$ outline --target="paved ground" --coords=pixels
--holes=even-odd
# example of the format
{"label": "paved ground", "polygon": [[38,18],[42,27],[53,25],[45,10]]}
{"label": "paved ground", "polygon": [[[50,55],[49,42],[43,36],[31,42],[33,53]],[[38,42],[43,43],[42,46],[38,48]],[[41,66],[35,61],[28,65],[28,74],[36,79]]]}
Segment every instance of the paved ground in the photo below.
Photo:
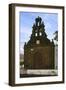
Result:
{"label": "paved ground", "polygon": [[22,69],[20,70],[21,74],[20,72],[21,76],[23,74],[24,75],[28,74],[29,75],[57,75],[58,73],[58,71],[56,70],[28,70]]}

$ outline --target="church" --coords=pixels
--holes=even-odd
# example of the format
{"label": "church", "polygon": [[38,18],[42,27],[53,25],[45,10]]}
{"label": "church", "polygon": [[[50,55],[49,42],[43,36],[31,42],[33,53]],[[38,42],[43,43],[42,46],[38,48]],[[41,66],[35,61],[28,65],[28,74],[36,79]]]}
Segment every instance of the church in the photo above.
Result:
{"label": "church", "polygon": [[55,52],[54,54],[55,51],[54,50],[55,46],[53,40],[51,42],[47,37],[47,35],[45,31],[45,27],[44,22],[43,22],[41,17],[38,16],[35,20],[35,22],[32,27],[32,35],[31,33],[30,40],[26,43],[24,45],[24,68],[27,69],[54,69],[55,67],[55,56],[54,58]]}

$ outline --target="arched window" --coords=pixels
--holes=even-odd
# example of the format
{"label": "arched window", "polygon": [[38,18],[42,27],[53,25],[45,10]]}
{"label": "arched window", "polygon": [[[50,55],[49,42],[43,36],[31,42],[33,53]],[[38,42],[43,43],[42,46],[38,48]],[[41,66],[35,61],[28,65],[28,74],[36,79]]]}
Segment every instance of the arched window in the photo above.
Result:
{"label": "arched window", "polygon": [[40,32],[39,35],[40,36],[43,34]]}
{"label": "arched window", "polygon": [[35,33],[36,38],[37,37],[37,33]]}
{"label": "arched window", "polygon": [[39,27],[39,23],[38,21],[38,25]]}

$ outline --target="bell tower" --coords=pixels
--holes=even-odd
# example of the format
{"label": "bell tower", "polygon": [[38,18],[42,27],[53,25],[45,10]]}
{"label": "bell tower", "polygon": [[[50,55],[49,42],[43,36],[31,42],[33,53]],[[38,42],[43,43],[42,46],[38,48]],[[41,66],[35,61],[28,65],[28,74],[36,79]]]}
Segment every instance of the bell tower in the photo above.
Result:
{"label": "bell tower", "polygon": [[45,32],[45,27],[44,23],[41,18],[41,17],[38,16],[35,20],[35,24],[34,22],[32,29],[32,33],[31,38],[35,39],[39,39],[39,41],[41,36],[41,39],[46,38],[47,38],[47,34]]}

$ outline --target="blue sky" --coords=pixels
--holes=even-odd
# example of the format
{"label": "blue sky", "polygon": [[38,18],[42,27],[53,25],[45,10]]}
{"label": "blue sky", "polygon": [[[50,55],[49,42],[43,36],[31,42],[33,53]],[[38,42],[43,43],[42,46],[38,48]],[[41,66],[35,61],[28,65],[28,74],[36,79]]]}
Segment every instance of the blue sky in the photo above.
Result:
{"label": "blue sky", "polygon": [[45,31],[47,35],[47,37],[51,40],[53,37],[53,33],[58,30],[58,14],[56,13],[46,13],[32,12],[20,12],[19,15],[19,32],[20,36],[19,34],[20,38],[20,43],[19,41],[20,45],[20,53],[23,53],[24,49],[23,51],[24,42],[28,42],[28,41],[30,38],[30,36],[32,32],[32,27],[35,22],[35,18],[39,16],[41,17],[43,22],[44,22],[45,26]]}

